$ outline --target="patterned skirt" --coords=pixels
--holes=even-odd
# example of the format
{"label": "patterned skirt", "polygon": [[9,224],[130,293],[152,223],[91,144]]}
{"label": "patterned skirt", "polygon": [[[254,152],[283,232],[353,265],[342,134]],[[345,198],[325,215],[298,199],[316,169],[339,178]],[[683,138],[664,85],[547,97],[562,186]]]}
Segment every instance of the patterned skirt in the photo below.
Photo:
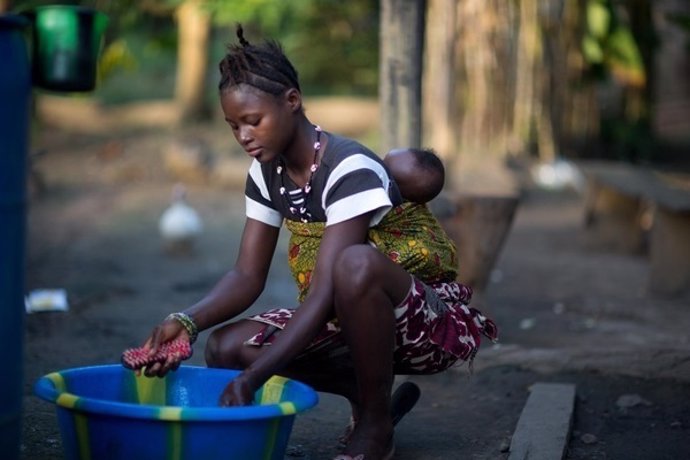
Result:
{"label": "patterned skirt", "polygon": [[[443,371],[458,361],[472,361],[477,353],[483,335],[493,341],[497,341],[497,329],[493,321],[485,317],[477,310],[468,306],[472,293],[471,288],[455,282],[441,282],[428,285],[412,276],[411,287],[404,301],[394,309],[396,332],[395,336],[394,365],[396,374],[430,374]],[[295,364],[347,358],[349,353],[336,317],[325,324],[321,331],[301,355],[296,358]],[[260,331],[245,343],[249,346],[269,346],[291,318],[294,309],[278,308],[247,318],[266,324]]]}

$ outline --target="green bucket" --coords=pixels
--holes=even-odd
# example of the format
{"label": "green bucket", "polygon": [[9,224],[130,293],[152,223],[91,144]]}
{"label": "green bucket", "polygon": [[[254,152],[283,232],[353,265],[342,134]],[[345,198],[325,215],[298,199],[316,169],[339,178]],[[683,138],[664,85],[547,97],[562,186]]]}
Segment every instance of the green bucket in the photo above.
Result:
{"label": "green bucket", "polygon": [[109,18],[104,14],[88,7],[68,5],[49,5],[35,8],[29,15],[33,21],[33,84],[44,89],[63,92],[77,92],[94,90],[96,83],[98,58],[102,47],[104,33]]}

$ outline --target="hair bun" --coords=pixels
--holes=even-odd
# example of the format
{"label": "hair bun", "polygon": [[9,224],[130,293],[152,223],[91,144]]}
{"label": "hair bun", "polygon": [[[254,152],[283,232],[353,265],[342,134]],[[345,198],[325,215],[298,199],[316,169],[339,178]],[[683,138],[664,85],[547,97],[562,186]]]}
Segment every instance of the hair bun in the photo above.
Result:
{"label": "hair bun", "polygon": [[236,33],[240,43],[243,47],[247,47],[251,45],[249,43],[244,37],[244,32],[242,26],[238,22],[237,27],[237,31]]}

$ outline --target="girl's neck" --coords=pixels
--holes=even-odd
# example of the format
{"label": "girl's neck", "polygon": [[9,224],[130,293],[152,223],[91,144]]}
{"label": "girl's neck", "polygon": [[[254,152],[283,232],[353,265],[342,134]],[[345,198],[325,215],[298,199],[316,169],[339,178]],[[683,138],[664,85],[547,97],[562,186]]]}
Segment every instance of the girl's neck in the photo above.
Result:
{"label": "girl's neck", "polygon": [[[309,178],[311,173],[311,169],[315,162],[315,151],[314,145],[317,138],[317,133],[314,123],[313,125],[306,117],[299,127],[289,151],[282,155],[282,159],[290,177],[298,186],[303,186]],[[321,147],[316,157],[316,162],[319,163],[323,152],[326,141],[325,133],[321,133],[320,138]]]}

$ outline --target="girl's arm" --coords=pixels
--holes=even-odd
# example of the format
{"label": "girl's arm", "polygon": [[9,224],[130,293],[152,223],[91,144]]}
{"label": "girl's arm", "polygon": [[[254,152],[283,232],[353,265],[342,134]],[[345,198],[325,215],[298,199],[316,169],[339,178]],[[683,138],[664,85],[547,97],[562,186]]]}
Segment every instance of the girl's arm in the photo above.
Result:
{"label": "girl's arm", "polygon": [[366,241],[369,224],[371,220],[372,212],[326,227],[317,258],[309,291],[305,299],[274,343],[250,366],[246,369],[225,388],[220,401],[222,405],[246,405],[252,402],[254,392],[270,377],[276,373],[306,348],[322,327],[333,315],[334,292],[333,283],[333,271],[334,263],[340,253],[349,246],[361,244]]}
{"label": "girl's arm", "polygon": [[[259,221],[248,218],[242,235],[238,257],[234,266],[212,289],[205,297],[182,312],[191,318],[197,328],[201,331],[241,314],[256,300],[263,290],[276,246],[280,228],[270,226]],[[181,323],[174,319],[166,319],[154,329],[144,345],[150,348],[150,353],[154,355],[161,344],[182,336],[189,338],[188,332]],[[176,357],[172,356],[164,363],[156,363],[147,368],[145,372],[148,376],[162,376],[172,369],[176,369],[180,363]]]}
{"label": "girl's arm", "polygon": [[263,223],[253,219],[247,218],[242,236],[239,252],[235,265],[232,270],[227,273],[205,297],[184,312],[191,316],[200,331],[206,329],[236,316],[245,311],[258,297],[263,291],[277,243],[280,229]]}

